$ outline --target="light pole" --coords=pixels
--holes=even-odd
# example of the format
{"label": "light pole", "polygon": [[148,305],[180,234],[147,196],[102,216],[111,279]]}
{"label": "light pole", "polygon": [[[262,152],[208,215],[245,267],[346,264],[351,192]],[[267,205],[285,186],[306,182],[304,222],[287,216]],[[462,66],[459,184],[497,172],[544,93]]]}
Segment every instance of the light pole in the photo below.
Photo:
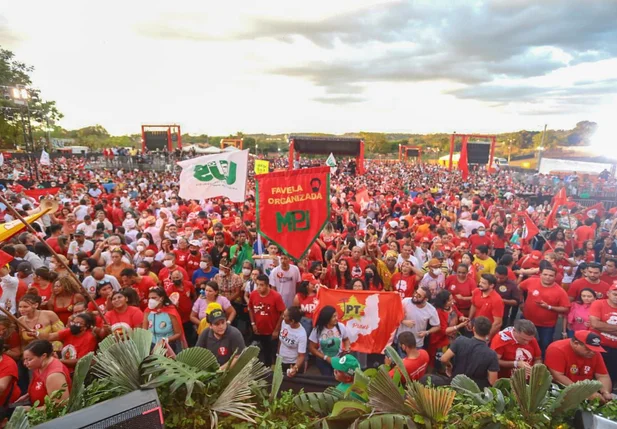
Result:
{"label": "light pole", "polygon": [[[33,138],[29,105],[28,101],[30,97],[28,90],[24,87],[18,86],[16,87],[11,87],[9,93],[14,103],[20,105],[25,106],[28,121],[28,132],[26,137],[25,123],[23,119],[23,113],[22,116],[22,126],[24,130],[24,142],[26,149],[27,159],[29,166],[31,178],[34,178],[32,171],[32,153],[34,150],[34,142]],[[35,164],[34,172],[37,182],[39,181],[38,169]]]}
{"label": "light pole", "polygon": [[255,147],[255,153],[258,157],[259,152],[258,154],[258,144],[256,144]]}

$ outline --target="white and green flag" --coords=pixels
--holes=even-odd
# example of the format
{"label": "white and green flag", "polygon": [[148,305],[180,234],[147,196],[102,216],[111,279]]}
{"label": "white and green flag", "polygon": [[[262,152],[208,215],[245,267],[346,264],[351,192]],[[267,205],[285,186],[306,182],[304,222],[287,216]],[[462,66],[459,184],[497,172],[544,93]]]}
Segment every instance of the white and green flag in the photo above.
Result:
{"label": "white and green flag", "polygon": [[248,166],[248,150],[216,154],[203,156],[176,163],[183,168],[179,180],[179,196],[184,199],[191,199],[198,200],[219,197],[227,197],[233,202],[244,202],[245,198],[247,172]]}
{"label": "white and green flag", "polygon": [[326,165],[330,167],[331,169],[331,174],[334,174],[336,171],[337,167],[337,163],[333,153],[332,154],[331,152],[326,161]]}

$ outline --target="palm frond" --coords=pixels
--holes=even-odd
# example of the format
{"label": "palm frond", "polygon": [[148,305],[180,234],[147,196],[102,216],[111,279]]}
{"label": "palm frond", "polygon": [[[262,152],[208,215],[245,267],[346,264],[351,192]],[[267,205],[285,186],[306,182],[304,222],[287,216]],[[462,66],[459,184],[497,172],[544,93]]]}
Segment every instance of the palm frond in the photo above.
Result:
{"label": "palm frond", "polygon": [[398,414],[374,414],[366,418],[361,418],[356,421],[352,427],[354,429],[416,429],[417,427],[410,417]]}
{"label": "palm frond", "polygon": [[191,348],[185,349],[178,354],[175,360],[186,365],[190,366],[202,371],[212,372],[220,369],[215,355],[207,349],[200,347],[193,347]]}
{"label": "palm frond", "polygon": [[465,394],[479,394],[482,392],[476,382],[467,376],[463,374],[459,374],[452,379],[451,383],[451,387],[455,389],[459,392]]}
{"label": "palm frond", "polygon": [[389,346],[385,349],[386,355],[393,361],[403,375],[407,383],[411,383],[411,379],[404,365],[403,361],[400,357],[397,351],[393,347]]}
{"label": "palm frond", "polygon": [[[226,370],[221,383],[224,386],[228,385],[235,377],[239,373],[243,370],[243,368],[251,362],[255,358],[259,356],[260,349],[255,346],[249,346],[241,353],[236,362],[233,366],[228,366]],[[233,355],[231,359],[234,359]]]}
{"label": "palm frond", "polygon": [[415,412],[428,419],[433,422],[443,422],[451,409],[456,393],[454,390],[445,388],[432,388],[426,387],[415,381],[407,385],[408,396],[406,402]]}
{"label": "palm frond", "polygon": [[368,387],[369,397],[369,404],[373,407],[376,412],[410,415],[410,410],[405,404],[404,398],[401,394],[385,369],[381,367],[371,382]]}
{"label": "palm frond", "polygon": [[342,395],[339,397],[326,392],[322,393],[306,393],[295,396],[293,400],[297,408],[307,413],[315,412],[322,416],[326,416],[331,413],[335,403],[340,399],[342,399]]}
{"label": "palm frond", "polygon": [[84,356],[77,362],[73,376],[72,383],[72,387],[68,401],[68,412],[73,412],[82,408],[82,399],[85,387],[85,380],[91,366],[95,354],[91,352]]}
{"label": "palm frond", "polygon": [[253,418],[257,416],[256,408],[253,403],[247,402],[254,397],[250,388],[251,383],[255,381],[252,375],[252,366],[258,361],[255,357],[248,364],[244,366],[225,388],[216,400],[211,406],[209,410],[211,417],[211,428],[216,428],[218,424],[218,414],[227,414],[243,420],[255,423]]}
{"label": "palm frond", "polygon": [[94,364],[92,368],[92,373],[99,378],[108,378],[112,385],[116,386],[119,395],[129,393],[140,388],[142,383],[142,376],[140,370],[140,366],[144,358],[144,350],[139,348],[133,339],[124,339],[116,343],[110,345],[105,350],[98,353]]}
{"label": "palm frond", "polygon": [[6,426],[5,429],[30,429],[31,427],[25,409],[22,407],[17,407],[14,412]]}
{"label": "palm frond", "polygon": [[545,403],[548,397],[549,390],[551,387],[552,381],[552,377],[548,368],[544,365],[534,365],[532,368],[529,384],[530,396],[530,411],[535,412]]}
{"label": "palm frond", "polygon": [[277,397],[281,386],[283,381],[282,360],[281,356],[278,356],[274,367],[272,379],[272,384],[270,393],[269,398],[271,404]]}
{"label": "palm frond", "polygon": [[595,393],[602,387],[602,383],[596,380],[584,380],[572,384],[564,388],[560,393],[551,406],[550,409],[553,414],[560,415],[576,407],[585,400]]}

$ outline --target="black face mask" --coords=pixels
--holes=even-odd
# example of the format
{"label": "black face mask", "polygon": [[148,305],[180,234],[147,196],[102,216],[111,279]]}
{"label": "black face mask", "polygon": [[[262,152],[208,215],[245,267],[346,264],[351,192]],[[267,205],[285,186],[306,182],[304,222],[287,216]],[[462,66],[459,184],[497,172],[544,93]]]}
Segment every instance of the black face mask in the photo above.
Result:
{"label": "black face mask", "polygon": [[190,253],[192,255],[197,255],[198,253],[198,251],[196,250],[191,250]]}
{"label": "black face mask", "polygon": [[176,286],[181,286],[182,284],[182,280],[173,280],[173,284]]}
{"label": "black face mask", "polygon": [[78,335],[80,332],[81,334],[81,326],[77,325],[70,324],[72,325],[69,326],[70,332],[73,335]]}
{"label": "black face mask", "polygon": [[373,278],[374,274],[372,273],[366,273],[365,277],[369,279]]}

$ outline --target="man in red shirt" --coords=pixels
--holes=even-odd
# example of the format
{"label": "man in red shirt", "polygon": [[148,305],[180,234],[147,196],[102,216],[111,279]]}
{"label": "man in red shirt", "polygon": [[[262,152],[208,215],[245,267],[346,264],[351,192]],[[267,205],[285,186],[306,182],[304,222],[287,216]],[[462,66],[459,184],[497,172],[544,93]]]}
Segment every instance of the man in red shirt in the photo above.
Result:
{"label": "man in red shirt", "polygon": [[475,254],[477,247],[482,245],[486,246],[490,249],[492,246],[492,241],[490,237],[486,235],[486,228],[482,226],[477,228],[477,234],[473,234],[469,236],[469,241],[471,245],[471,250],[472,254]]}
{"label": "man in red shirt", "polygon": [[532,365],[539,364],[542,362],[540,348],[536,339],[537,331],[532,322],[524,319],[519,319],[514,323],[514,327],[509,327],[501,331],[492,338],[491,347],[497,353],[500,369],[499,378],[509,378],[515,368],[525,368],[529,376]]}
{"label": "man in red shirt", "polygon": [[277,352],[277,341],[281,326],[285,309],[285,305],[281,296],[277,291],[271,289],[268,276],[264,274],[260,274],[256,279],[256,289],[251,293],[249,298],[248,309],[255,340],[259,342],[264,354],[264,364],[268,367],[272,365]]}
{"label": "man in red shirt", "polygon": [[482,316],[487,317],[492,324],[489,334],[490,339],[498,332],[501,327],[504,311],[504,306],[503,299],[494,289],[497,283],[495,276],[491,274],[482,274],[478,287],[472,293],[471,307],[469,317],[472,320],[477,317]]}
{"label": "man in red shirt", "polygon": [[617,285],[614,284],[610,286],[606,300],[597,300],[592,303],[589,312],[589,317],[592,330],[600,336],[602,345],[606,350],[603,356],[611,378],[613,381],[617,382]]}
{"label": "man in red shirt", "polygon": [[[429,355],[424,349],[417,349],[415,335],[411,332],[402,332],[397,339],[398,343],[405,355],[403,362],[405,368],[411,380],[419,381],[424,376],[430,360]],[[390,377],[394,377],[395,373],[399,372],[398,368],[393,368],[389,373]],[[386,356],[385,361],[387,366],[391,366],[391,359]],[[405,378],[401,376],[402,383],[405,383]]]}
{"label": "man in red shirt", "polygon": [[131,287],[136,291],[140,301],[140,308],[142,311],[146,309],[148,305],[148,296],[150,288],[156,287],[155,281],[149,276],[140,276],[133,268],[126,268],[121,271],[120,276],[123,287]]}
{"label": "man in red shirt", "polygon": [[553,340],[558,317],[559,314],[564,314],[569,311],[570,303],[568,296],[562,287],[555,283],[556,270],[552,267],[544,267],[540,274],[540,278],[529,278],[518,285],[523,292],[527,292],[527,298],[524,305],[523,314],[524,318],[533,322],[537,329],[540,347],[544,356],[549,345]]}
{"label": "man in red shirt", "polygon": [[603,359],[599,354],[605,351],[600,345],[601,341],[598,335],[590,331],[576,331],[573,338],[556,341],[548,347],[545,363],[555,381],[565,386],[579,381],[596,379],[603,385],[599,393],[595,393],[589,399],[599,398],[604,401],[612,400],[612,384]]}
{"label": "man in red shirt", "polygon": [[172,285],[172,281],[170,279],[170,275],[172,272],[177,270],[181,272],[183,276],[183,279],[189,279],[188,274],[185,269],[176,264],[176,257],[175,253],[166,253],[163,258],[163,263],[164,267],[160,271],[158,275],[160,281],[162,282],[164,289],[168,289]]}
{"label": "man in red shirt", "polygon": [[174,305],[176,306],[179,314],[180,314],[186,340],[189,346],[193,346],[196,342],[197,338],[195,326],[190,320],[190,316],[194,299],[197,298],[194,287],[187,276],[179,270],[174,270],[170,275],[171,282],[165,287],[165,291]]}
{"label": "man in red shirt", "polygon": [[583,225],[575,229],[576,247],[579,248],[583,248],[584,242],[588,240],[593,240],[595,236],[595,230],[592,226],[595,220],[592,219],[586,219]]}
{"label": "man in red shirt", "polygon": [[191,240],[189,243],[189,249],[188,247],[189,254],[186,259],[186,263],[185,267],[187,272],[191,279],[195,271],[199,268],[201,260],[201,256],[200,252],[201,242],[198,240]]}
{"label": "man in red shirt", "polygon": [[601,265],[596,263],[591,263],[587,265],[587,278],[583,277],[573,282],[568,289],[568,293],[571,302],[577,299],[582,289],[589,288],[593,290],[596,294],[596,299],[602,299],[606,298],[610,284],[606,283],[600,279],[601,269]]}
{"label": "man in red shirt", "polygon": [[362,249],[358,246],[352,247],[351,257],[345,258],[348,263],[349,268],[352,278],[363,278],[366,267],[369,265],[369,262],[361,257],[362,253]]}
{"label": "man in red shirt", "polygon": [[605,272],[601,275],[600,279],[610,285],[617,283],[617,259],[610,258],[605,261]]}

